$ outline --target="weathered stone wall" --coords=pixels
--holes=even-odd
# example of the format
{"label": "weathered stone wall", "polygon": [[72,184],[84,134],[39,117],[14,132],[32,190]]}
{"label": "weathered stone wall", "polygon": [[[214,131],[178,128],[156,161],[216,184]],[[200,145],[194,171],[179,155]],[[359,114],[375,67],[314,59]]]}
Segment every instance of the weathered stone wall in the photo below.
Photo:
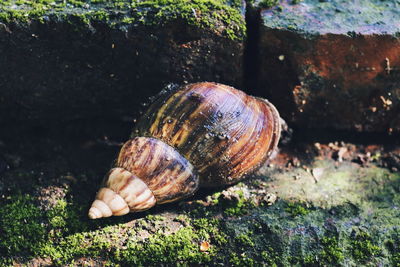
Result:
{"label": "weathered stone wall", "polygon": [[[180,83],[209,80],[217,81],[239,87],[242,83],[242,66],[244,31],[244,20],[242,6],[232,7],[218,1],[158,1],[144,1],[132,4],[128,1],[102,2],[98,4],[76,3],[64,5],[62,3],[32,6],[23,0],[20,9],[14,10],[6,2],[0,5],[0,92],[0,122],[37,123],[49,124],[59,121],[108,117],[118,119],[124,116],[133,116],[142,102],[146,102],[148,97],[155,95],[167,84],[173,82]],[[40,14],[34,13],[36,9],[42,10]]]}
{"label": "weathered stone wall", "polygon": [[295,4],[291,1],[282,1],[279,6],[261,11],[260,45],[260,73],[258,90],[276,104],[284,117],[289,121],[300,127],[323,128],[371,132],[394,132],[400,130],[400,72],[399,5],[396,1],[368,1],[364,5],[354,1],[327,1],[305,0]]}

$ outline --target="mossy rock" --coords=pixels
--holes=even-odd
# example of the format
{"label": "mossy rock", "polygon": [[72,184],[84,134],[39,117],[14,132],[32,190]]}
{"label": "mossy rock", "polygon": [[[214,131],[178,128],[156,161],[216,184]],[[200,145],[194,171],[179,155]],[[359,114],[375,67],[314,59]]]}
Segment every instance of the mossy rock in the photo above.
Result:
{"label": "mossy rock", "polygon": [[221,82],[240,87],[242,83],[242,66],[243,42],[245,35],[244,6],[239,1],[201,0],[108,1],[0,1],[0,48],[2,55],[0,62],[0,121],[11,126],[17,122],[21,125],[47,125],[78,119],[102,119],[131,120],[142,102],[147,102],[149,97],[159,92],[166,84],[175,82],[180,83],[209,80]]}
{"label": "mossy rock", "polygon": [[395,266],[399,264],[400,246],[400,193],[400,173],[379,167],[372,163],[368,167],[348,161],[340,163],[330,159],[311,158],[306,165],[285,170],[275,167],[265,166],[250,179],[237,185],[212,191],[202,190],[193,198],[182,202],[159,206],[145,212],[93,221],[87,218],[87,211],[101,181],[119,147],[73,139],[65,129],[66,137],[50,139],[44,134],[27,136],[14,142],[9,138],[1,138],[0,152],[11,168],[0,173],[0,253],[3,265],[28,264],[79,265],[85,263],[95,265],[184,265],[279,266]]}

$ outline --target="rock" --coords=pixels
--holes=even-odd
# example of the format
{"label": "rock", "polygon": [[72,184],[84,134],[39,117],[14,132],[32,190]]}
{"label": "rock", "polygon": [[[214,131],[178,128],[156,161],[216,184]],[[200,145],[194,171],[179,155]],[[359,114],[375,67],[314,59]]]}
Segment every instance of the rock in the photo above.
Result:
{"label": "rock", "polygon": [[299,127],[322,128],[333,128],[343,130],[352,130],[368,132],[400,132],[399,112],[400,108],[400,41],[399,37],[400,1],[365,0],[362,4],[358,1],[332,0],[328,1],[308,0],[298,1],[284,0],[277,7],[261,10],[261,21],[259,46],[260,70],[258,90],[276,105],[285,119]]}
{"label": "rock", "polygon": [[0,5],[0,74],[0,122],[19,127],[29,124],[35,125],[39,122],[47,126],[55,123],[77,119],[99,119],[132,117],[142,102],[148,102],[148,97],[155,95],[168,83],[175,82],[180,83],[209,80],[239,86],[242,82],[242,59],[245,24],[243,14],[243,5],[238,1],[230,6],[226,1],[163,1],[159,0],[147,1],[80,1],[31,2],[23,0],[16,3],[12,1],[3,1]]}

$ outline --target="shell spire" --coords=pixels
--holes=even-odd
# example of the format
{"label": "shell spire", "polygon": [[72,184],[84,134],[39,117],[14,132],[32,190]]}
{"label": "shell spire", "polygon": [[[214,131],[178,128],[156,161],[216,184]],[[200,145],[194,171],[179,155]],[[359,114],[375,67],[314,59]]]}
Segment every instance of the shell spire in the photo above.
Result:
{"label": "shell spire", "polygon": [[152,192],[143,181],[128,171],[121,168],[115,168],[110,171],[110,173],[106,181],[106,185],[100,189],[94,202],[93,202],[88,214],[89,218],[94,219],[113,216],[119,216],[124,215],[130,212],[135,212],[145,210],[151,208],[156,204],[156,200]]}

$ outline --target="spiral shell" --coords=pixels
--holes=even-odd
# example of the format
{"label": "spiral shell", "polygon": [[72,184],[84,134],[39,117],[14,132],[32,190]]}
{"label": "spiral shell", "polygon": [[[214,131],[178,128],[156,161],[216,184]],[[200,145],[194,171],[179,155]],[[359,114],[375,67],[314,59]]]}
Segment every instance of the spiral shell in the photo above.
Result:
{"label": "spiral shell", "polygon": [[[187,85],[160,96],[149,108],[138,122],[133,132],[132,138],[121,149],[116,165],[121,174],[111,172],[94,202],[100,207],[99,201],[106,202],[101,199],[104,188],[113,191],[116,196],[107,202],[124,201],[111,215],[122,215],[128,208],[131,212],[144,210],[155,205],[182,199],[191,195],[200,187],[214,187],[236,183],[261,166],[276,148],[280,135],[280,117],[274,106],[266,100],[250,96],[229,86],[215,83],[205,82]],[[109,211],[102,213],[100,208],[92,207],[88,217],[97,218],[111,216]],[[143,182],[140,186],[137,179]]]}

